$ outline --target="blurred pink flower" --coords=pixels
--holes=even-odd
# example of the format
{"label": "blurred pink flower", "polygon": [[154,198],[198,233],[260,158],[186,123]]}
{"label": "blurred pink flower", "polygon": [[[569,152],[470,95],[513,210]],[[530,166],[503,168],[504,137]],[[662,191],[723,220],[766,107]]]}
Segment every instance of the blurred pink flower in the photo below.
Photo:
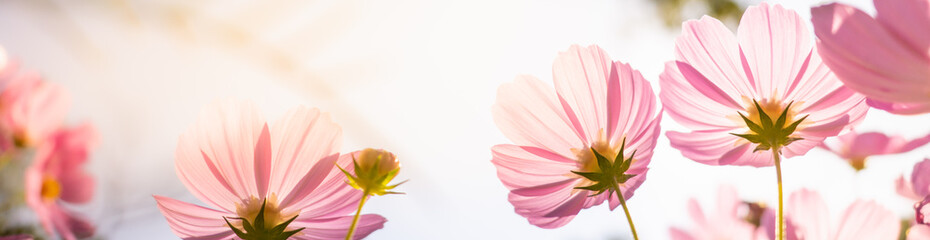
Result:
{"label": "blurred pink flower", "polygon": [[[775,146],[787,157],[802,155],[820,143],[824,138],[836,135],[864,117],[868,109],[862,96],[844,87],[821,61],[814,49],[805,22],[793,11],[763,3],[758,6],[749,7],[743,15],[736,37],[718,20],[707,16],[684,23],[682,35],[676,41],[676,61],[668,62],[660,80],[662,90],[659,95],[670,116],[693,132],[687,133],[671,131],[667,132],[671,145],[689,159],[709,165],[746,165],[760,167],[773,165],[773,156],[766,144],[756,144],[733,134],[763,134],[749,128],[748,120],[763,126],[764,121],[754,102],[773,120],[787,110],[785,125],[800,121],[796,129],[784,128],[790,135],[780,138]],[[745,113],[746,121],[740,116]]]}
{"label": "blurred pink flower", "polygon": [[907,179],[902,174],[896,181],[896,190],[898,194],[916,202],[921,201],[930,196],[930,159],[926,159],[915,164],[913,168],[911,176]]}
{"label": "blurred pink flower", "polygon": [[695,198],[689,200],[688,209],[690,217],[696,226],[690,231],[675,227],[670,228],[671,240],[720,240],[727,239],[736,240],[767,239],[765,229],[757,226],[768,224],[775,219],[765,219],[762,215],[770,215],[771,210],[766,214],[766,210],[759,204],[750,204],[742,202],[738,197],[736,189],[731,186],[721,186],[718,190],[718,194],[714,212],[704,212]]}
{"label": "blurred pink flower", "polygon": [[35,73],[18,73],[0,93],[0,130],[8,137],[12,137],[14,143],[20,146],[36,146],[60,127],[67,113],[70,103],[68,95],[63,88],[55,84],[44,81]]}
{"label": "blurred pink flower", "polygon": [[930,112],[930,30],[930,0],[874,0],[877,16],[873,18],[864,12],[846,4],[834,3],[811,9],[812,19],[817,37],[819,50],[825,62],[847,86],[868,96],[870,105],[897,114],[914,114]]}
{"label": "blurred pink flower", "polygon": [[909,228],[907,232],[907,240],[925,240],[930,239],[930,226],[920,224],[922,225],[915,225]]}
{"label": "blurred pink flower", "polygon": [[94,127],[88,124],[84,124],[70,129],[63,129],[53,133],[49,139],[38,147],[34,162],[26,171],[25,179],[26,199],[28,205],[37,215],[46,232],[52,236],[58,235],[62,238],[70,240],[78,238],[84,238],[93,235],[94,229],[90,222],[70,211],[61,203],[74,204],[80,204],[89,202],[93,196],[95,185],[94,178],[82,168],[88,160],[89,151],[96,146],[98,137]]}
{"label": "blurred pink flower", "polygon": [[[873,201],[861,200],[856,201],[846,208],[838,222],[831,221],[827,205],[817,192],[802,189],[792,193],[788,201],[787,212],[787,239],[808,240],[834,239],[851,240],[896,240],[900,232],[900,221],[895,213]],[[769,239],[774,239],[774,224],[766,224]]]}
{"label": "blurred pink flower", "polygon": [[[632,157],[632,162],[624,174],[636,175],[618,186],[625,200],[629,199],[644,180],[659,132],[660,113],[657,114],[655,97],[650,85],[639,72],[624,63],[611,61],[606,52],[597,46],[581,47],[576,45],[558,55],[553,65],[554,90],[533,76],[520,76],[513,82],[502,85],[498,90],[497,99],[492,111],[497,127],[515,144],[503,144],[492,147],[492,163],[496,166],[500,180],[510,191],[509,200],[514,206],[517,214],[527,218],[531,224],[544,228],[555,228],[565,225],[582,209],[603,203],[613,191],[593,196],[596,191],[575,188],[591,186],[596,183],[573,172],[599,172],[599,167],[593,149],[613,163],[625,142],[622,158]],[[618,198],[610,197],[610,210],[615,209],[620,203]],[[601,187],[611,187],[608,183]]]}
{"label": "blurred pink flower", "polygon": [[[346,184],[346,178],[334,164],[338,164],[348,170],[353,169],[350,155],[339,156],[338,150],[341,144],[341,129],[325,114],[321,114],[319,110],[300,107],[288,112],[285,117],[269,126],[251,103],[225,102],[208,108],[202,112],[196,125],[181,136],[177,147],[175,164],[178,176],[192,194],[215,210],[161,196],[154,196],[160,209],[175,234],[184,239],[228,239],[236,237],[232,227],[242,231],[244,220],[254,223],[264,204],[264,226],[256,225],[256,229],[268,230],[275,226],[286,225],[286,231],[299,231],[292,237],[298,239],[341,239],[347,234],[354,210],[363,193]],[[361,216],[355,239],[360,239],[382,227],[387,220],[375,213]],[[295,217],[292,223],[285,222]]]}
{"label": "blurred pink flower", "polygon": [[855,131],[851,131],[848,133],[835,138],[828,139],[818,146],[835,154],[849,162],[852,167],[858,171],[864,169],[866,158],[871,156],[904,153],[925,145],[930,141],[930,135],[915,139],[909,141],[902,137],[898,136],[888,136],[879,132],[873,132],[859,133]]}

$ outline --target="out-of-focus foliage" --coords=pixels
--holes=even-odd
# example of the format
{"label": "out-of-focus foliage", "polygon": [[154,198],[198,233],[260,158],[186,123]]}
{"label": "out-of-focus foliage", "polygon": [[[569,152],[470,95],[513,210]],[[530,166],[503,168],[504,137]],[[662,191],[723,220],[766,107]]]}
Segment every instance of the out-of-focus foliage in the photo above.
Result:
{"label": "out-of-focus foliage", "polygon": [[[658,13],[668,27],[680,27],[682,22],[687,19],[698,18],[702,15],[708,15],[716,18],[727,24],[737,25],[745,8],[733,0],[653,0],[657,6]],[[695,8],[699,11],[695,11],[689,8]]]}

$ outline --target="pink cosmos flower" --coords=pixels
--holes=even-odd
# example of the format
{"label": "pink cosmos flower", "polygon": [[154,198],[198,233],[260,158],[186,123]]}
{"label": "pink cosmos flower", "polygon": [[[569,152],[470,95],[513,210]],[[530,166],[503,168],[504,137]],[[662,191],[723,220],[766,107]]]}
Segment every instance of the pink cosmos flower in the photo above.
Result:
{"label": "pink cosmos flower", "polygon": [[[880,240],[885,239],[890,240],[897,239],[900,231],[900,221],[894,212],[872,201],[858,200],[846,208],[838,222],[831,221],[827,205],[818,193],[805,189],[792,193],[788,201],[787,212],[787,239],[808,240],[825,240],[829,239],[856,240]],[[769,237],[774,240],[774,224],[767,224]]]}
{"label": "pink cosmos flower", "polygon": [[825,62],[847,86],[869,97],[869,105],[897,114],[914,114],[930,112],[930,31],[930,0],[873,0],[878,15],[874,18],[864,12],[845,4],[835,3],[813,8],[811,10],[815,33],[819,39],[818,43],[819,51]]}
{"label": "pink cosmos flower", "polygon": [[[672,146],[689,159],[709,165],[746,165],[760,167],[773,165],[772,148],[777,148],[787,157],[802,155],[817,145],[826,137],[834,136],[863,119],[868,109],[862,96],[844,87],[821,61],[813,47],[805,22],[793,11],[763,3],[758,6],[749,7],[744,14],[735,37],[719,20],[707,16],[683,23],[683,32],[676,42],[676,61],[668,62],[660,77],[661,91],[659,95],[670,116],[693,131],[688,133],[671,131],[667,133]],[[783,112],[785,121],[777,121]]]}
{"label": "pink cosmos flower", "polygon": [[42,80],[39,76],[33,73],[20,73],[12,78],[7,87],[0,94],[0,130],[14,141],[18,146],[35,146],[59,128],[65,117],[70,104],[69,97],[62,87]]}
{"label": "pink cosmos flower", "polygon": [[912,173],[909,179],[906,179],[905,176],[900,176],[896,181],[896,190],[898,194],[916,202],[921,201],[930,196],[930,158],[929,158],[915,164],[913,168]]}
{"label": "pink cosmos flower", "polygon": [[25,179],[26,199],[28,205],[37,215],[45,231],[51,236],[57,235],[64,239],[86,238],[94,234],[94,228],[90,222],[70,211],[61,203],[74,204],[80,204],[89,202],[93,196],[94,188],[94,178],[88,173],[82,169],[88,158],[89,151],[97,144],[97,135],[95,129],[89,123],[70,129],[62,129],[52,134],[50,138],[38,147],[33,164],[26,171]]}
{"label": "pink cosmos flower", "polygon": [[[297,239],[342,239],[348,231],[355,210],[362,193],[346,184],[346,178],[334,164],[349,170],[353,169],[350,155],[339,156],[338,150],[341,144],[341,129],[319,110],[300,107],[288,112],[285,117],[270,125],[263,120],[252,104],[228,102],[213,106],[202,112],[197,124],[180,137],[176,154],[176,165],[178,177],[195,197],[214,209],[208,208],[160,196],[154,196],[160,209],[175,234],[184,239],[229,239],[234,238],[259,239],[289,235]],[[373,213],[362,216],[354,239],[360,239],[382,227],[386,219]],[[265,224],[257,224],[259,217]]]}
{"label": "pink cosmos flower", "polygon": [[[514,206],[517,214],[527,218],[531,224],[544,228],[556,228],[567,224],[580,210],[601,204],[614,192],[611,188],[617,187],[625,199],[629,199],[645,179],[648,165],[659,133],[660,114],[656,110],[655,98],[651,87],[638,71],[621,62],[612,62],[605,51],[596,46],[582,47],[573,45],[568,51],[560,53],[553,65],[554,90],[533,76],[520,76],[513,82],[502,85],[498,90],[497,99],[492,111],[497,127],[515,144],[503,144],[492,147],[492,163],[496,166],[500,180],[510,191],[509,200]],[[613,175],[626,182],[613,185],[603,181],[594,181],[579,174],[593,173],[605,176],[596,155],[604,156],[607,165],[616,164],[621,160],[629,164],[621,176]],[[610,197],[610,210],[614,209],[621,203],[619,198]],[[602,191],[609,193],[591,196]]]}
{"label": "pink cosmos flower", "polygon": [[759,204],[748,204],[741,201],[738,196],[736,189],[731,186],[721,186],[718,190],[718,195],[714,211],[705,212],[694,198],[690,199],[688,206],[689,215],[696,226],[690,231],[675,227],[670,228],[671,240],[715,240],[730,239],[734,240],[767,239],[765,229],[757,226],[770,224],[772,219],[762,217],[766,215],[771,215],[771,211],[767,211]]}
{"label": "pink cosmos flower", "polygon": [[902,137],[898,136],[888,136],[879,132],[873,132],[859,133],[855,131],[851,131],[848,133],[832,139],[828,139],[817,146],[831,152],[848,161],[852,167],[858,171],[864,169],[866,158],[877,155],[882,155],[902,153],[907,152],[927,144],[930,140],[930,135],[915,139],[909,141]]}

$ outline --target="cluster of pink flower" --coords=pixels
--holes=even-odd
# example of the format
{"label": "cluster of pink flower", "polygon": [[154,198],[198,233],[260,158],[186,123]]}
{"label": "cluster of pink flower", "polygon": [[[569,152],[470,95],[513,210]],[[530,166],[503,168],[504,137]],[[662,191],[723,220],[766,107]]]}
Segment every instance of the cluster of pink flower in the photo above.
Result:
{"label": "cluster of pink flower", "polygon": [[[95,227],[86,219],[70,209],[67,205],[88,203],[94,195],[94,178],[83,169],[90,151],[96,145],[97,134],[93,126],[86,123],[75,126],[63,126],[70,103],[68,96],[62,87],[44,80],[36,73],[19,69],[18,62],[11,60],[0,48],[0,173],[4,176],[0,198],[0,211],[7,219],[18,213],[23,202],[38,219],[47,236],[71,240],[93,235]],[[5,219],[0,229],[4,234],[31,233],[30,226]],[[32,239],[32,233],[5,237],[11,239]]]}
{"label": "cluster of pink flower", "polygon": [[[806,23],[796,12],[764,3],[746,9],[735,35],[716,19],[709,17],[685,22],[676,43],[676,60],[667,62],[659,80],[662,111],[657,111],[657,99],[648,81],[628,64],[611,60],[601,48],[573,46],[556,58],[553,69],[555,91],[533,76],[519,76],[514,82],[500,86],[493,112],[496,124],[513,143],[493,146],[493,160],[502,183],[510,190],[509,199],[517,213],[541,228],[560,228],[581,211],[609,200],[611,210],[622,205],[634,239],[638,239],[626,202],[645,179],[659,132],[659,123],[663,112],[692,132],[666,132],[672,146],[693,161],[709,165],[774,166],[777,174],[778,208],[740,202],[734,188],[722,187],[714,214],[705,214],[693,199],[688,211],[698,227],[690,231],[672,227],[672,239],[898,239],[902,223],[891,211],[872,201],[858,200],[848,207],[838,225],[829,223],[826,205],[815,191],[801,190],[789,195],[787,206],[783,203],[781,159],[803,155],[818,146],[838,154],[857,170],[864,168],[868,156],[906,152],[930,142],[930,136],[911,140],[874,133],[857,133],[851,130],[864,118],[870,106],[898,114],[930,113],[930,0],[874,0],[878,13],[875,18],[849,6],[835,3],[812,8],[813,26],[818,40],[815,45]],[[923,219],[930,209],[930,159],[916,165],[910,180],[898,179],[898,192],[916,201],[914,226],[907,232],[907,239],[930,239],[930,220]],[[848,131],[834,143],[824,140]]]}

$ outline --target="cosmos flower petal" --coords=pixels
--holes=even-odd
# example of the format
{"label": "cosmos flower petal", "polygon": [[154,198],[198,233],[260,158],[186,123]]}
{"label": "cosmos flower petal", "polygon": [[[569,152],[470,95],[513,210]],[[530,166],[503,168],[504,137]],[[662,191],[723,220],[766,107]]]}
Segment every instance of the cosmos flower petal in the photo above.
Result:
{"label": "cosmos flower petal", "polygon": [[676,40],[676,59],[686,63],[702,74],[705,78],[720,81],[725,84],[716,84],[723,92],[729,95],[731,99],[738,101],[742,96],[757,97],[753,88],[744,73],[743,65],[740,59],[740,51],[737,39],[723,23],[711,17],[705,16],[698,20],[690,20],[683,23],[682,33]]}
{"label": "cosmos flower petal", "polygon": [[697,162],[709,165],[741,165],[762,166],[771,165],[771,157],[759,159],[755,155],[761,154],[761,152],[752,153],[753,147],[747,142],[738,142],[741,140],[727,132],[711,131],[696,131],[688,133],[684,133],[672,131],[667,131],[666,135],[669,139],[672,147],[678,149],[684,156]]}
{"label": "cosmos flower petal", "polygon": [[154,197],[161,212],[167,220],[169,225],[174,233],[183,239],[228,239],[234,236],[232,230],[228,227],[223,219],[224,215],[232,217],[236,214],[210,209],[169,198],[155,195]]}
{"label": "cosmos flower petal", "polygon": [[542,185],[554,182],[563,181],[569,178],[570,171],[577,169],[577,163],[573,160],[565,158],[559,155],[540,148],[503,144],[492,147],[492,153],[493,157],[492,162],[498,170],[498,176],[504,185],[511,189],[528,187],[538,185]]}
{"label": "cosmos flower petal", "polygon": [[[310,194],[304,202],[308,205],[303,208],[304,213],[300,216],[310,218],[327,218],[340,217],[354,212],[362,196],[362,192],[346,184],[347,178],[339,169],[334,167],[320,185]],[[343,154],[338,158],[337,165],[350,173],[354,172],[353,156],[357,156],[362,151],[356,151],[348,154]]]}
{"label": "cosmos flower petal", "polygon": [[[729,101],[734,101],[730,95],[722,93],[721,89],[707,82],[707,78],[696,72],[693,67],[683,62],[675,61],[666,63],[665,70],[660,76],[660,87],[661,91],[659,95],[669,115],[678,122],[692,129],[705,131],[737,128],[736,121],[718,121],[719,116],[736,115],[735,106]],[[706,98],[710,98],[715,101],[692,101],[696,99]]]}
{"label": "cosmos flower petal", "polygon": [[[344,239],[353,220],[353,216],[342,216],[344,217],[324,218],[307,218],[299,217],[290,225],[296,228],[304,227],[306,228],[293,237],[297,239],[328,239],[335,240]],[[366,237],[376,230],[383,228],[387,220],[382,216],[375,214],[363,214],[358,221],[356,231],[352,239],[362,239]]]}
{"label": "cosmos flower petal", "polygon": [[801,189],[791,194],[787,201],[787,205],[785,209],[787,222],[787,236],[792,237],[804,237],[801,239],[830,239],[831,233],[828,208],[825,202],[817,192],[805,189]]}
{"label": "cosmos flower petal", "polygon": [[566,156],[574,156],[570,149],[583,145],[582,136],[576,129],[581,129],[581,124],[576,125],[571,122],[558,101],[555,93],[551,88],[539,80],[531,76],[518,76],[514,82],[501,85],[497,93],[497,99],[491,110],[496,124],[503,134],[517,145],[539,147]]}
{"label": "cosmos flower petal", "polygon": [[900,195],[914,201],[919,201],[923,199],[923,197],[917,195],[914,191],[913,185],[911,184],[910,180],[905,178],[904,176],[899,176],[895,181],[895,191]]}
{"label": "cosmos flower petal", "polygon": [[926,159],[914,165],[914,169],[912,170],[911,181],[913,192],[918,196],[926,196],[930,195],[930,159]]}
{"label": "cosmos flower petal", "polygon": [[682,229],[676,227],[672,227],[669,231],[670,236],[671,240],[697,240],[689,234],[689,233]]}
{"label": "cosmos flower petal", "polygon": [[[622,138],[623,136],[636,134],[624,134],[636,129],[642,129],[644,133],[653,129],[646,126],[654,122],[659,122],[656,119],[656,98],[652,88],[649,82],[645,80],[640,72],[634,69],[628,64],[618,62],[614,62],[607,85],[607,133],[616,138]],[[659,134],[639,134],[642,136],[652,136],[657,137]],[[633,143],[638,139],[630,138],[628,143]],[[623,139],[613,139],[613,142],[619,142]],[[642,149],[651,149],[654,147],[643,147]]]}
{"label": "cosmos flower petal", "polygon": [[227,211],[234,211],[234,204],[249,196],[258,196],[254,167],[254,151],[264,123],[253,103],[231,101],[217,102],[202,111],[195,127],[191,128],[180,137],[176,152],[176,159],[175,163],[178,175],[189,191],[202,201]]}
{"label": "cosmos flower petal", "polygon": [[763,2],[758,6],[748,7],[742,16],[737,32],[742,60],[742,66],[748,69],[748,80],[759,93],[784,95],[790,92],[792,85],[796,85],[802,79],[799,75],[808,68],[807,61],[812,49],[810,36],[803,20],[793,11],[787,10],[778,5],[771,6]]}
{"label": "cosmos flower petal", "polygon": [[866,99],[869,106],[889,112],[895,114],[907,115],[911,115],[923,113],[930,112],[930,102],[918,103],[887,102],[871,99]]}
{"label": "cosmos flower petal", "polygon": [[341,128],[332,121],[328,114],[321,114],[319,110],[314,108],[299,107],[290,111],[282,118],[273,124],[271,131],[274,160],[271,178],[271,191],[283,197],[282,206],[292,206],[299,209],[309,205],[307,196],[312,196],[314,191],[328,176],[334,170],[334,164],[338,158],[338,150],[341,146]]}
{"label": "cosmos flower petal", "polygon": [[899,102],[925,102],[930,101],[926,96],[926,79],[930,74],[930,68],[926,67],[930,62],[926,52],[920,53],[911,50],[899,39],[890,32],[881,24],[866,13],[847,5],[835,3],[812,8],[812,21],[819,40],[818,49],[824,60],[846,86],[877,100]]}
{"label": "cosmos flower petal", "polygon": [[848,207],[840,219],[839,225],[833,239],[865,240],[880,239],[896,239],[900,231],[900,221],[894,212],[881,206],[873,201],[858,200]]}
{"label": "cosmos flower petal", "polygon": [[930,239],[930,226],[924,225],[918,225],[920,224],[912,226],[911,227],[907,232],[907,236],[906,240],[921,240]]}
{"label": "cosmos flower petal", "polygon": [[22,73],[15,76],[6,89],[0,93],[0,102],[5,106],[0,109],[0,128],[5,131],[25,140],[27,145],[36,145],[58,129],[66,117],[67,111],[70,106],[70,97],[63,87],[56,84],[44,81],[36,73]]}
{"label": "cosmos flower petal", "polygon": [[612,67],[612,62],[605,50],[597,46],[583,47],[574,44],[568,51],[561,52],[553,64],[552,71],[556,92],[563,106],[571,109],[582,128],[584,139],[596,139],[600,130],[608,130],[608,112],[603,110],[608,108],[607,98],[608,80]]}
{"label": "cosmos flower petal", "polygon": [[918,51],[926,51],[930,50],[930,32],[926,31],[915,31],[914,26],[930,26],[930,1],[922,0],[875,0],[874,3],[877,13],[876,20],[901,40],[905,44],[913,50]]}

